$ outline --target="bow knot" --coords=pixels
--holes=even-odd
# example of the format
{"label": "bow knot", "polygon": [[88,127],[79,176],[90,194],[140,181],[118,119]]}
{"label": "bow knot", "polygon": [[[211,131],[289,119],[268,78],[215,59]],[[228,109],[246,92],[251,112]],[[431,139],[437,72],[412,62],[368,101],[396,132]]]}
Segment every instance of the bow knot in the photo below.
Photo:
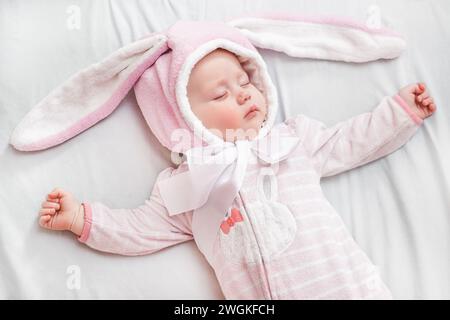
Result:
{"label": "bow knot", "polygon": [[[252,161],[258,158],[266,163],[273,164],[284,160],[299,142],[299,137],[281,136],[272,134],[270,142],[267,137],[252,141],[244,140],[239,140],[235,142],[225,142],[221,144],[192,148],[186,152],[186,160],[188,167],[188,171],[173,176],[159,182],[160,193],[165,205],[171,216],[199,208],[203,206],[209,201],[211,194],[221,186],[228,185],[234,185],[231,200],[233,200],[240,188],[248,165]],[[231,202],[227,204],[222,213],[230,206]],[[252,153],[256,156],[251,158]]]}
{"label": "bow knot", "polygon": [[243,220],[243,218],[239,210],[240,209],[234,208],[232,209],[231,210],[231,214],[226,218],[225,218],[220,227],[222,231],[226,234],[228,234],[231,228],[232,227],[236,224],[234,223],[242,222]]}

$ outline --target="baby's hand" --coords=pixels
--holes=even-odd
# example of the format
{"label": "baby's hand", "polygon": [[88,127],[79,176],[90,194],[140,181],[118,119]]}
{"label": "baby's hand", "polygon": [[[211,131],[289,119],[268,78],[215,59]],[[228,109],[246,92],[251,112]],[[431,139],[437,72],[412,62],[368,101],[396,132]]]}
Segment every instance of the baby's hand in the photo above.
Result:
{"label": "baby's hand", "polygon": [[69,193],[56,187],[52,192],[47,195],[47,199],[42,203],[42,207],[39,212],[40,216],[39,221],[40,226],[52,230],[69,230],[75,233],[80,234],[79,230],[75,230],[76,225],[80,218],[84,220],[84,213],[82,205]]}
{"label": "baby's hand", "polygon": [[429,91],[428,91],[423,83],[417,84],[412,84],[405,87],[399,90],[398,94],[409,106],[413,111],[416,114],[422,119],[424,119],[432,115],[436,110],[436,106],[433,101],[433,98],[429,95]]}

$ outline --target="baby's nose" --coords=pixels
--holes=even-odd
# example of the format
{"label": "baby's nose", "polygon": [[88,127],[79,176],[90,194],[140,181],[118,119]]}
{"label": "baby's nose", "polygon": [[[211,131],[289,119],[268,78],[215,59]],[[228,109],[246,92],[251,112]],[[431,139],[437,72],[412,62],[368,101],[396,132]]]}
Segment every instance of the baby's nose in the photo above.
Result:
{"label": "baby's nose", "polygon": [[238,100],[239,104],[243,104],[244,103],[251,98],[251,95],[249,93],[242,91],[241,91],[238,96]]}

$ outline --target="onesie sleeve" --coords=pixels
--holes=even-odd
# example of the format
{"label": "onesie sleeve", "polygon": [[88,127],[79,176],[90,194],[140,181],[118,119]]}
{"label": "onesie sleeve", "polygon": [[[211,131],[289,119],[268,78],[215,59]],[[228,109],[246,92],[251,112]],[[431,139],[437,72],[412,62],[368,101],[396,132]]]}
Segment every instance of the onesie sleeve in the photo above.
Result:
{"label": "onesie sleeve", "polygon": [[192,218],[192,211],[173,216],[169,216],[160,196],[157,181],[165,179],[176,173],[177,169],[167,168],[159,174],[150,196],[144,204],[134,209],[111,209],[99,202],[83,203],[85,210],[85,221],[82,233],[78,239],[81,242],[96,250],[112,253],[131,256],[150,254],[167,247],[175,245],[193,239],[191,226]]}
{"label": "onesie sleeve", "polygon": [[385,156],[399,148],[411,138],[424,121],[412,111],[408,105],[398,94],[392,97],[388,96],[383,98],[380,103],[373,111],[362,114],[328,127],[320,122],[301,115],[286,121],[287,125],[294,129],[296,135],[301,138],[303,148],[310,157],[316,170],[321,177],[331,176],[362,165]]}

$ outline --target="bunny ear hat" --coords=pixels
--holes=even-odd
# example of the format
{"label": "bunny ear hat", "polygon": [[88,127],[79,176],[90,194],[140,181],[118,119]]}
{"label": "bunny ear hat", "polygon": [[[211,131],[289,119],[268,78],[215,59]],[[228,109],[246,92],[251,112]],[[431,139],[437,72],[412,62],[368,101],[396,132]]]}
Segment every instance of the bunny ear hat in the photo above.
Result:
{"label": "bunny ear hat", "polygon": [[[102,60],[76,73],[54,90],[29,111],[13,131],[10,142],[16,149],[23,151],[33,151],[46,149],[62,143],[89,128],[112,113],[131,89],[134,88],[138,104],[148,125],[162,145],[174,152],[184,152],[193,147],[222,142],[221,138],[208,131],[191,110],[187,96],[187,85],[190,73],[197,62],[215,49],[222,48],[235,54],[254,85],[265,95],[268,106],[267,118],[257,137],[265,136],[273,126],[277,111],[277,92],[269,76],[265,63],[255,47],[274,50],[295,57],[332,60],[359,63],[381,59],[389,59],[397,57],[405,47],[405,42],[401,36],[387,29],[371,29],[362,24],[344,19],[327,17],[306,17],[295,15],[272,14],[239,18],[225,22],[205,21],[179,21],[163,32],[156,32],[123,47]],[[188,136],[181,139],[172,133],[181,128]]]}

